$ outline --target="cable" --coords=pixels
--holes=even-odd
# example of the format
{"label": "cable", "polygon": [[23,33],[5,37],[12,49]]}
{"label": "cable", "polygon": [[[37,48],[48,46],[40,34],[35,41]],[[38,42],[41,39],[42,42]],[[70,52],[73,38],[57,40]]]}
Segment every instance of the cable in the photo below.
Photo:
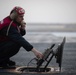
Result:
{"label": "cable", "polygon": [[28,62],[27,67],[29,67],[29,64],[34,60],[38,61],[37,60],[37,58],[34,58],[32,59]]}

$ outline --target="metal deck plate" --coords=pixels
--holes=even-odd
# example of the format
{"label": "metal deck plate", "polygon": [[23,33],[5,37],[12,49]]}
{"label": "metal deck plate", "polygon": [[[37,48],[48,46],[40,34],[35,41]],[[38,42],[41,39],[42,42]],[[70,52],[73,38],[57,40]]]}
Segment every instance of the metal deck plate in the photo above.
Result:
{"label": "metal deck plate", "polygon": [[15,73],[40,73],[44,74],[53,73],[59,73],[60,72],[58,67],[47,67],[46,71],[44,72],[42,71],[43,68],[41,66],[40,70],[41,70],[40,72],[36,72],[35,70],[36,68],[32,66],[27,67],[25,66],[20,66],[22,67],[18,67],[9,69],[1,69],[0,67],[0,72],[4,72]]}
{"label": "metal deck plate", "polygon": [[58,67],[47,67],[45,72],[41,70],[43,70],[43,67],[41,67],[39,72],[37,72],[35,67],[31,66],[28,67],[24,66],[25,67],[20,67],[16,68],[16,72],[25,73],[45,73],[43,74],[52,73],[59,73],[60,72]]}

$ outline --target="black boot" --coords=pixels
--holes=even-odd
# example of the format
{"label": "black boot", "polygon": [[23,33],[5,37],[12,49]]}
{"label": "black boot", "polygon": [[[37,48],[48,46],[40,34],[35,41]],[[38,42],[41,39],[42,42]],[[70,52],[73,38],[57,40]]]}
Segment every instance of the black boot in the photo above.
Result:
{"label": "black boot", "polygon": [[15,62],[9,59],[8,61],[7,59],[7,64],[10,66],[15,66],[17,64]]}
{"label": "black boot", "polygon": [[5,62],[1,62],[0,65],[1,68],[5,68],[8,67],[7,63]]}
{"label": "black boot", "polygon": [[0,68],[7,69],[12,69],[17,68],[15,66],[15,62],[10,60],[11,59],[0,62]]}

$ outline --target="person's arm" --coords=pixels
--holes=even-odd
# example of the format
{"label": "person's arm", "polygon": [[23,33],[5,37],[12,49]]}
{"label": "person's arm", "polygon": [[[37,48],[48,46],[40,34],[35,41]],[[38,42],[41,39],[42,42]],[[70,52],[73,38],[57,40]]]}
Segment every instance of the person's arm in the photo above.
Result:
{"label": "person's arm", "polygon": [[[27,41],[22,37],[16,29],[16,27],[15,29],[12,25],[11,27],[8,34],[9,39],[14,42],[19,44],[23,47],[28,51],[32,51],[35,55],[37,58],[42,58],[43,56],[43,54],[36,49]],[[3,31],[6,32],[7,28]]]}
{"label": "person's arm", "polygon": [[26,28],[25,30],[26,26],[26,22],[24,21],[22,21],[20,27],[19,25],[20,32],[22,36],[26,34]]}
{"label": "person's arm", "polygon": [[15,27],[11,26],[9,31],[8,34],[8,38],[12,41],[16,43],[17,43],[28,51],[31,51],[33,47],[27,40],[23,38],[21,34],[19,33]]}
{"label": "person's arm", "polygon": [[26,26],[26,23],[23,21],[22,20],[20,27],[19,25],[20,32],[22,36],[26,34],[26,28],[25,30]]}
{"label": "person's arm", "polygon": [[36,49],[34,48],[33,47],[31,51],[35,54],[35,56],[40,59],[43,57],[43,54]]}
{"label": "person's arm", "polygon": [[26,30],[22,29],[20,29],[20,33],[23,37],[26,33]]}

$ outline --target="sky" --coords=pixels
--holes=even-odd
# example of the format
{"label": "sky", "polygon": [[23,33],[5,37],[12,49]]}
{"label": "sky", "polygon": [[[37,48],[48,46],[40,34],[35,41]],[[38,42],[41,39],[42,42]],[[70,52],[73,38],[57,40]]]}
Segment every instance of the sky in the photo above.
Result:
{"label": "sky", "polygon": [[1,1],[0,4],[0,19],[1,21],[4,17],[8,16],[10,12],[13,8],[13,7],[18,6],[20,6],[24,8],[26,12],[24,18],[27,23],[76,23],[76,0],[0,0]]}

